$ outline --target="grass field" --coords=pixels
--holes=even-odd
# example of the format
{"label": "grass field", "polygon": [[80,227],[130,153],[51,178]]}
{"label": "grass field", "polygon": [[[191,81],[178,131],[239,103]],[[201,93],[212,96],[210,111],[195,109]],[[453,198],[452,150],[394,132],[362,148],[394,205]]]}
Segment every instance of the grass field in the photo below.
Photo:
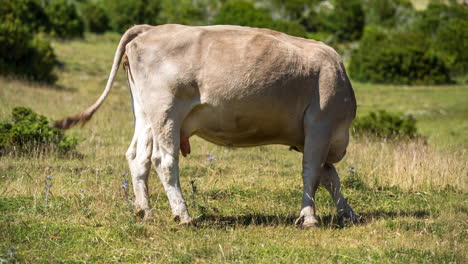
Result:
{"label": "grass field", "polygon": [[[309,230],[297,229],[293,223],[299,212],[302,193],[301,168],[301,155],[283,146],[272,146],[244,149],[229,149],[216,146],[196,138],[192,140],[192,155],[181,159],[181,183],[190,209],[197,222],[197,227],[180,226],[172,221],[168,202],[154,170],[150,174],[150,195],[157,221],[145,224],[135,219],[131,206],[132,191],[121,189],[128,170],[124,155],[133,134],[133,122],[129,96],[123,71],[114,89],[102,108],[84,128],[71,129],[68,133],[83,139],[78,148],[83,157],[77,158],[50,156],[33,157],[0,157],[0,262],[16,260],[20,263],[136,263],[149,262],[172,263],[313,263],[317,262],[366,263],[467,263],[468,209],[467,179],[468,117],[468,86],[387,86],[354,83],[358,104],[358,115],[377,109],[415,114],[420,132],[427,137],[427,142],[378,142],[352,138],[346,157],[337,167],[343,181],[345,196],[356,212],[362,216],[362,223],[352,226],[339,226],[330,196],[322,187],[317,194],[318,212],[322,222],[321,227]],[[63,65],[58,73],[59,80],[56,86],[41,86],[11,79],[0,79],[0,119],[8,116],[14,106],[22,105],[55,119],[79,112],[92,103],[103,90],[119,36],[110,34],[103,36],[88,35],[84,41],[54,42],[54,47]],[[46,203],[45,184],[52,184]],[[355,167],[355,173],[348,172],[351,166]]]}

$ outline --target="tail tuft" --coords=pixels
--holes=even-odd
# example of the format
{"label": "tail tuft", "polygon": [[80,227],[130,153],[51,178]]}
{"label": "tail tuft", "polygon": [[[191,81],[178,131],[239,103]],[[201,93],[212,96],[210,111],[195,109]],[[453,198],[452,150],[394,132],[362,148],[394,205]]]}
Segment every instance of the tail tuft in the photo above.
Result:
{"label": "tail tuft", "polygon": [[60,120],[54,121],[51,125],[51,127],[55,128],[64,129],[68,129],[73,127],[77,125],[85,125],[91,118],[94,112],[90,112],[86,111],[76,115],[69,116]]}

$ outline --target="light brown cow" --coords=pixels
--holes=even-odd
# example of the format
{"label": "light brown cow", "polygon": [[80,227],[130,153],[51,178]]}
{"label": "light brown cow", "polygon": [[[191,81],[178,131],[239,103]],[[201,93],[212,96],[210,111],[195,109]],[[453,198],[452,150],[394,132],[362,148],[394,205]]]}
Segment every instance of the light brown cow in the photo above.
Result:
{"label": "light brown cow", "polygon": [[147,218],[151,216],[148,198],[147,181],[151,160],[154,165],[166,191],[174,217],[185,223],[192,223],[179,183],[179,151],[185,156],[190,153],[189,139],[193,134],[218,145],[240,147],[276,144],[291,146],[303,152],[303,195],[300,215],[296,223],[304,227],[316,226],[318,222],[315,211],[314,196],[320,182],[325,186],[335,201],[339,216],[356,221],[357,217],[341,193],[339,177],[333,164],[341,160],[345,154],[349,139],[348,130],[356,111],[356,102],[352,88],[338,54],[331,48],[320,42],[294,37],[273,30],[233,26],[212,26],[194,27],[170,24],[158,26],[138,25],[131,28],[123,35],[117,49],[106,89],[96,103],[80,114],[55,122],[56,127],[67,128],[88,121],[109,93],[120,63],[123,56],[133,100],[135,120],[135,133],[126,155],[132,175],[136,209]]}

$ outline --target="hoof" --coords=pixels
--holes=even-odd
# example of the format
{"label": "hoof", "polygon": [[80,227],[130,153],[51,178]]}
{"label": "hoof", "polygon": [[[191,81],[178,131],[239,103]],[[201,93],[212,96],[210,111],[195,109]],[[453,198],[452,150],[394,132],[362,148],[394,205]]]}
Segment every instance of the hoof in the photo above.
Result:
{"label": "hoof", "polygon": [[360,216],[356,214],[352,211],[352,210],[338,217],[339,221],[340,224],[345,225],[350,225],[359,224],[361,220],[361,218]]}
{"label": "hoof", "polygon": [[194,226],[195,225],[193,219],[189,216],[183,217],[183,218],[178,215],[177,215],[173,217],[174,221],[179,222],[179,225],[192,226]]}
{"label": "hoof", "polygon": [[295,225],[300,228],[305,228],[309,229],[310,228],[314,228],[319,226],[319,222],[317,218],[313,216],[301,216],[295,221]]}
{"label": "hoof", "polygon": [[136,218],[137,218],[144,221],[145,222],[153,222],[155,219],[151,211],[152,210],[148,210],[138,209],[135,214]]}
{"label": "hoof", "polygon": [[144,219],[145,215],[146,215],[145,210],[141,209],[137,209],[139,210],[136,210],[135,215],[138,219]]}
{"label": "hoof", "polygon": [[194,220],[190,218],[189,220],[181,221],[180,221],[179,225],[188,226],[196,226],[196,224]]}

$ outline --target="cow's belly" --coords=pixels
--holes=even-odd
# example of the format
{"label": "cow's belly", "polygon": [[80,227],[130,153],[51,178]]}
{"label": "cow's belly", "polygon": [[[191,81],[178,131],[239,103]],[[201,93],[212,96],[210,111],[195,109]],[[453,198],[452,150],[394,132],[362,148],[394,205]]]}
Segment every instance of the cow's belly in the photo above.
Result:
{"label": "cow's belly", "polygon": [[182,128],[181,134],[186,137],[196,135],[215,144],[224,146],[241,147],[245,147],[272,144],[281,144],[297,146],[302,145],[303,141],[302,117],[300,113],[287,112],[277,106],[256,106],[254,110],[248,105],[237,105],[233,106],[225,105],[219,107],[211,105],[200,105],[193,110],[185,119]]}

